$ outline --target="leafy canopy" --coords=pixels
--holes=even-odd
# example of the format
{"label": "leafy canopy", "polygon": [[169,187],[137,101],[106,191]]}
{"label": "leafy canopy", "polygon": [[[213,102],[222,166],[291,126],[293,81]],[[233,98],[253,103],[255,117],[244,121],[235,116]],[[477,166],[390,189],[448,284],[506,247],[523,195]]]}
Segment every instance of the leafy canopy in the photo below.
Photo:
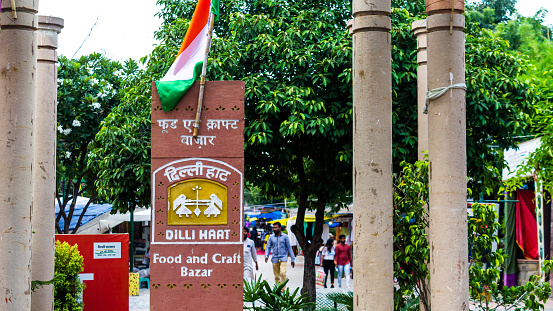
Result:
{"label": "leafy canopy", "polygon": [[[119,104],[121,87],[129,65],[123,66],[118,62],[110,60],[98,53],[94,53],[77,59],[69,59],[63,56],[59,57],[58,78],[57,133],[57,179],[58,185],[57,200],[61,209],[56,220],[56,228],[59,233],[69,233],[69,225],[73,216],[76,200],[71,199],[85,195],[91,198],[89,205],[97,198],[94,183],[96,176],[86,167],[89,159],[89,147],[92,143],[103,119],[111,112],[112,108]],[[78,220],[77,227],[73,230],[74,234],[79,227],[83,215],[86,211],[87,205]],[[58,224],[61,218],[64,222],[63,228]]]}

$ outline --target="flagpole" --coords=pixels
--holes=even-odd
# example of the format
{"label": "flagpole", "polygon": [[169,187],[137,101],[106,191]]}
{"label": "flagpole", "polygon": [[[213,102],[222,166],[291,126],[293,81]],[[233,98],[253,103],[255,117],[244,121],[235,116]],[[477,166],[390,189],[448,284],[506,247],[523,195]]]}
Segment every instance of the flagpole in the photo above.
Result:
{"label": "flagpole", "polygon": [[209,24],[208,29],[208,40],[205,53],[200,82],[200,86],[198,102],[196,117],[195,119],[193,133],[193,138],[197,138],[199,131],[199,126],[201,115],[202,108],[206,74],[207,62],[211,44],[212,38],[213,26],[215,17],[214,13],[210,12]]}

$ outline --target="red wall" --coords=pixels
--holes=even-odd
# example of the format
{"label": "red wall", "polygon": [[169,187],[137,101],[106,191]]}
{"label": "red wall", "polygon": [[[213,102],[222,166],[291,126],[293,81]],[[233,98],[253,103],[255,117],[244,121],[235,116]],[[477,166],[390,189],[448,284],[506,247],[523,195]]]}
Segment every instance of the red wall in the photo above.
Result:
{"label": "red wall", "polygon": [[[129,272],[128,264],[129,258],[129,238],[127,234],[117,234],[83,235],[72,234],[70,235],[56,235],[56,240],[63,242],[67,242],[72,245],[77,244],[80,253],[84,259],[84,271],[81,272],[82,278],[93,278],[93,280],[87,280],[83,281],[85,285],[83,296],[85,310],[90,311],[98,311],[111,310],[116,311],[129,310],[129,286],[128,282]],[[117,245],[121,245],[118,250]],[[95,250],[97,258],[95,260]]]}

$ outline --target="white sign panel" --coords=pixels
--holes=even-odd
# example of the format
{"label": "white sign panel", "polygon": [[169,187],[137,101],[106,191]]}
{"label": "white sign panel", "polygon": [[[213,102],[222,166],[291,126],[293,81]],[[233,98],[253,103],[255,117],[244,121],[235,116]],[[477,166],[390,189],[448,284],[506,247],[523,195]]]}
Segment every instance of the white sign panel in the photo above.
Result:
{"label": "white sign panel", "polygon": [[[508,166],[503,169],[503,180],[505,181],[516,176],[517,166],[525,164],[528,156],[538,148],[540,147],[541,143],[541,138],[537,138],[519,144],[517,149],[511,149],[505,150],[504,154],[504,158]],[[525,177],[532,176],[530,175]]]}
{"label": "white sign panel", "polygon": [[94,243],[94,254],[93,258],[96,259],[106,259],[121,258],[121,243],[119,242],[107,242],[103,243],[101,242],[99,243]]}

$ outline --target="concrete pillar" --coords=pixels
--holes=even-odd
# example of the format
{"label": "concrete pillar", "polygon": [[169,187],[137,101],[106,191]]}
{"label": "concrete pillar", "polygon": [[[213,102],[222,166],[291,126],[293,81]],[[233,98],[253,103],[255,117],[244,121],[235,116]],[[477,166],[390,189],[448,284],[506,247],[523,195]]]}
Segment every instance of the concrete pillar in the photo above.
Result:
{"label": "concrete pillar", "polygon": [[[38,36],[37,101],[35,123],[35,154],[33,176],[34,196],[32,226],[33,233],[32,240],[32,280],[51,280],[54,275],[54,253],[55,203],[56,181],[56,129],[57,111],[56,107],[57,97],[57,57],[56,50],[58,46],[58,35],[64,24],[61,18],[46,16],[38,16]],[[32,311],[52,311],[54,302],[53,297],[54,290],[53,285],[47,285],[32,292]]]}
{"label": "concrete pillar", "polygon": [[36,35],[38,0],[16,0],[17,19],[12,14],[11,1],[1,1],[0,24],[2,28],[0,32],[0,197],[0,298],[1,310],[11,311],[30,310],[31,304],[31,219],[33,199],[33,178],[32,169],[34,149],[33,128],[36,101],[37,65],[37,39]]}
{"label": "concrete pillar", "polygon": [[[465,91],[461,89],[452,89],[437,99],[429,102],[428,112],[429,136],[429,184],[430,208],[429,212],[430,255],[431,303],[433,311],[448,310],[468,310],[469,299],[468,272],[467,218],[466,195],[467,188],[466,173],[466,120]],[[464,30],[464,0],[427,0],[428,62],[428,86],[429,90],[465,82]]]}
{"label": "concrete pillar", "polygon": [[418,160],[424,160],[424,152],[428,152],[428,115],[424,113],[426,93],[428,91],[427,78],[427,37],[426,20],[417,20],[412,23],[412,29],[417,39],[417,64],[418,62],[417,73],[418,99]]}
{"label": "concrete pillar", "polygon": [[[423,161],[428,150],[428,116],[425,112],[426,98],[426,92],[428,91],[427,80],[427,38],[426,19],[414,21],[412,24],[412,30],[417,40],[417,61],[418,65],[417,70],[418,106],[417,104],[418,120],[418,160]],[[429,282],[421,289],[423,290],[427,288],[426,292],[419,297],[428,297],[428,306],[421,301],[420,306],[420,310],[430,310],[430,299],[429,280],[423,280],[420,282]]]}
{"label": "concrete pillar", "polygon": [[390,0],[378,0],[370,1],[354,0],[352,5],[353,19],[347,24],[353,37],[353,99],[354,109],[353,140],[354,230],[355,277],[354,282],[354,302],[355,310],[394,310],[393,286],[393,216],[392,163],[392,116],[391,41]]}

